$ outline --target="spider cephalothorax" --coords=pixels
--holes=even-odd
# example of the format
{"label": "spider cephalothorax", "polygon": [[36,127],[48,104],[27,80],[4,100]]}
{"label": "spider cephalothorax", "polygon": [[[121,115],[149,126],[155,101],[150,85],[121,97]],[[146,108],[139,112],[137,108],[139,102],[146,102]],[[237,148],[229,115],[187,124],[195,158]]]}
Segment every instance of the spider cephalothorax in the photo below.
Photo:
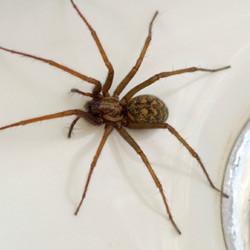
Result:
{"label": "spider cephalothorax", "polygon": [[117,97],[111,97],[107,96],[109,97],[102,97],[94,98],[90,101],[86,103],[86,108],[89,113],[90,114],[94,116],[92,117],[99,117],[103,121],[102,123],[108,122],[112,123],[121,122],[123,119],[124,113],[124,109],[119,100]]}
{"label": "spider cephalothorax", "polygon": [[137,72],[141,65],[151,40],[152,26],[158,12],[155,13],[150,23],[147,37],[140,54],[134,66],[119,84],[112,95],[109,92],[111,86],[113,81],[114,73],[113,67],[107,56],[95,31],[77,7],[73,0],[71,0],[72,5],[88,28],[95,42],[105,64],[108,70],[108,74],[106,80],[103,84],[98,80],[80,73],[68,67],[54,61],[22,52],[10,49],[0,46],[0,50],[28,57],[48,64],[56,68],[64,71],[84,81],[94,85],[92,93],[86,92],[76,89],[70,91],[92,98],[85,106],[85,110],[77,109],[69,110],[17,122],[1,127],[0,130],[45,120],[53,119],[72,115],[76,116],[71,125],[69,130],[68,137],[70,138],[74,127],[78,120],[83,118],[95,125],[100,125],[105,124],[104,133],[92,162],[83,191],[81,199],[76,209],[75,216],[79,211],[87,192],[92,175],[98,159],[107,139],[115,128],[119,133],[133,148],[139,155],[144,163],[160,193],[167,213],[172,224],[178,233],[181,233],[172,215],[161,183],[143,151],[133,138],[132,138],[124,127],[131,129],[154,129],[159,128],[166,129],[179,140],[182,144],[197,161],[212,188],[220,193],[225,197],[229,197],[214,185],[199,156],[196,152],[176,130],[176,129],[166,122],[168,115],[168,110],[165,104],[159,98],[152,95],[142,95],[136,96],[137,92],[156,82],[160,79],[175,75],[200,71],[211,72],[215,72],[227,69],[231,66],[214,69],[208,69],[196,67],[191,67],[177,70],[158,73],[137,85],[125,94],[123,98],[119,99],[119,96]]}

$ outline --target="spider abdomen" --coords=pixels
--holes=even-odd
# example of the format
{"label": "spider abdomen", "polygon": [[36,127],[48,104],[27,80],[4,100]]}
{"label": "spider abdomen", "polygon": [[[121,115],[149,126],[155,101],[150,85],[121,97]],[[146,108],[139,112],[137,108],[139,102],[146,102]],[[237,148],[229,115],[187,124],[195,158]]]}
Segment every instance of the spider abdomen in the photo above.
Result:
{"label": "spider abdomen", "polygon": [[166,121],[168,117],[168,110],[164,102],[157,97],[152,95],[140,95],[135,97],[130,100],[127,106],[127,115],[130,122],[137,123],[161,123]]}

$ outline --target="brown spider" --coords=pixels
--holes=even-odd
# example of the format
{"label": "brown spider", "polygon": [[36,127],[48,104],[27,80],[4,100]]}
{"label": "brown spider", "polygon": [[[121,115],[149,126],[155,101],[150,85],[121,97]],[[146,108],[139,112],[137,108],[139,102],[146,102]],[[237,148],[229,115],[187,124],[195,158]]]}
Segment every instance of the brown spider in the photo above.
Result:
{"label": "brown spider", "polygon": [[160,193],[167,213],[172,224],[178,233],[182,234],[174,219],[171,212],[161,183],[143,151],[133,138],[132,138],[124,127],[132,129],[155,129],[159,128],[166,129],[178,139],[182,144],[197,161],[212,188],[220,193],[225,197],[229,197],[214,185],[199,156],[196,152],[176,130],[166,122],[168,115],[168,110],[163,101],[152,95],[144,95],[134,96],[141,90],[161,79],[175,75],[199,71],[212,72],[216,72],[230,68],[230,66],[214,69],[210,69],[195,67],[191,67],[168,72],[163,72],[156,74],[134,87],[120,99],[119,98],[121,93],[137,72],[141,65],[151,40],[152,29],[153,23],[159,11],[156,11],[149,25],[148,34],[140,54],[135,64],[126,76],[119,84],[111,96],[109,90],[113,81],[114,74],[114,70],[95,31],[76,5],[73,0],[71,0],[71,4],[87,27],[91,34],[97,46],[103,60],[108,70],[108,74],[104,84],[93,78],[82,74],[68,67],[54,61],[26,53],[13,50],[8,48],[0,47],[1,50],[31,58],[43,62],[77,77],[84,81],[94,85],[92,93],[81,91],[77,89],[73,89],[70,91],[93,99],[86,103],[84,110],[78,109],[68,110],[17,122],[1,127],[0,130],[41,121],[68,116],[76,116],[71,125],[67,136],[70,138],[75,125],[80,118],[83,118],[94,125],[98,126],[105,125],[104,133],[98,147],[91,164],[81,199],[75,211],[75,215],[77,215],[86,195],[95,166],[107,139],[113,130],[116,129],[122,137],[137,153],[141,158],[144,163]]}

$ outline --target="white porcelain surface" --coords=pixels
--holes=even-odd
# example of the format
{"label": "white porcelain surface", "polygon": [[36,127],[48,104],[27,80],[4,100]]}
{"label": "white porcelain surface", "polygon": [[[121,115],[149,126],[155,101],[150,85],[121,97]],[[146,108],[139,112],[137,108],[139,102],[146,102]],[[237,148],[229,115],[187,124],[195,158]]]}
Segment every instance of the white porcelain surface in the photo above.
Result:
{"label": "white porcelain surface", "polygon": [[[65,136],[72,118],[67,118],[0,132],[0,199],[0,249],[66,250],[70,249],[135,250],[169,249],[174,250],[225,250],[221,223],[220,196],[210,188],[197,163],[167,131],[131,131],[148,156],[162,182],[176,220],[182,231],[182,236],[177,235],[168,221],[158,192],[139,158],[117,134],[113,133],[98,163],[86,201],[78,217],[73,217],[73,212],[80,197],[85,176],[101,135],[101,130],[84,122],[79,123],[72,139],[68,140]],[[250,78],[249,74],[250,52],[249,48],[250,36],[250,2],[245,0],[234,1],[228,0],[191,0],[187,1],[171,0],[144,1],[122,0],[99,1],[93,0],[78,0],[77,2],[97,31],[116,70],[114,86],[121,80],[134,63],[145,39],[149,21],[156,9],[160,12],[153,31],[153,40],[142,67],[130,87],[158,72],[192,66],[216,67],[231,64],[233,69],[216,74],[198,73],[165,79],[143,91],[161,97],[167,104],[170,110],[169,122],[178,129],[200,154],[210,174],[217,186],[221,185],[226,162],[234,141],[243,125],[249,119],[250,101]],[[69,0],[37,1],[0,0],[0,45],[24,51],[56,60],[103,81],[106,75],[106,69],[86,28],[72,8]],[[30,117],[83,106],[87,99],[68,93],[72,87],[88,89],[89,85],[65,73],[33,60],[0,52],[0,125]]]}

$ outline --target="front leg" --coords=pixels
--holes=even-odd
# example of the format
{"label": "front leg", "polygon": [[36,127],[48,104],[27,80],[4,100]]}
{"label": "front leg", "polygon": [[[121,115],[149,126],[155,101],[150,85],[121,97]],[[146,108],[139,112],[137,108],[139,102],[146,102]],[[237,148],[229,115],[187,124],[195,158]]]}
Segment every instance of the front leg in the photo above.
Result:
{"label": "front leg", "polygon": [[71,3],[73,7],[82,20],[86,25],[91,34],[92,37],[99,51],[104,63],[106,66],[108,70],[108,74],[105,82],[103,86],[102,91],[104,96],[108,96],[109,94],[108,92],[112,84],[114,75],[114,70],[112,65],[109,59],[98,36],[96,32],[91,25],[84,15],[82,14],[80,10],[75,3],[74,0],[71,0]]}
{"label": "front leg", "polygon": [[33,59],[47,64],[61,70],[66,72],[82,80],[92,84],[95,85],[95,91],[99,91],[100,93],[101,87],[101,82],[93,78],[82,74],[68,67],[53,60],[41,57],[40,57],[30,54],[24,52],[18,51],[0,46],[0,50],[10,53],[14,54],[19,55]]}
{"label": "front leg", "polygon": [[140,54],[136,62],[136,63],[126,76],[119,84],[115,90],[113,95],[115,96],[119,96],[120,94],[127,85],[135,75],[139,69],[142,63],[147,51],[151,41],[152,35],[152,30],[153,24],[158,14],[158,12],[157,10],[151,20],[150,24],[149,25],[148,34]]}

